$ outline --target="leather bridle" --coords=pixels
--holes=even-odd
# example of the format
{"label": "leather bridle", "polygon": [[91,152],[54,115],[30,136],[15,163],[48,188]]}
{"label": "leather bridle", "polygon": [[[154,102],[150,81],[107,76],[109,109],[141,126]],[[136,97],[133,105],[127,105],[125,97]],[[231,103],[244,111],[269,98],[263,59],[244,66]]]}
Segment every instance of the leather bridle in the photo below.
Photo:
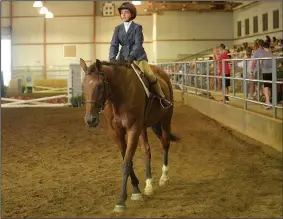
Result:
{"label": "leather bridle", "polygon": [[[103,99],[102,103],[98,102],[96,99],[92,100],[88,100],[83,103],[87,104],[94,104],[99,106],[100,108],[99,113],[103,111],[105,107],[108,103],[108,98],[112,95],[111,90],[107,81],[106,80],[105,74],[103,72],[99,72],[98,74],[103,76],[103,88],[101,89],[103,89],[102,93],[103,91],[102,101]],[[92,73],[88,73],[89,75]],[[96,97],[98,96],[97,94]]]}

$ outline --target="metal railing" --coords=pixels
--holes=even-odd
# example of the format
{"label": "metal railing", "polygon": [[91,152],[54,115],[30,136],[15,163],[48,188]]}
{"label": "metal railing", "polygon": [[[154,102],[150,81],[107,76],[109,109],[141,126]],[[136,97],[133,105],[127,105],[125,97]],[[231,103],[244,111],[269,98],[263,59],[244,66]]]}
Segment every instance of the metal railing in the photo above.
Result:
{"label": "metal railing", "polygon": [[[219,74],[219,65],[218,61],[209,60],[203,61],[169,62],[171,63],[156,63],[160,66],[170,75],[172,85],[176,88],[186,92],[198,95],[204,95],[208,98],[211,98],[211,94],[222,95],[223,103],[227,103],[226,97],[234,99],[238,99],[243,101],[243,107],[246,111],[248,108],[248,103],[252,103],[269,107],[271,107],[273,117],[277,119],[277,110],[282,109],[282,105],[278,104],[277,88],[283,86],[283,66],[282,69],[282,76],[280,80],[277,76],[277,72],[279,71],[278,63],[283,63],[283,57],[274,57],[270,58],[238,59],[232,59],[222,60],[222,69],[225,69],[225,62],[228,62],[231,70],[230,76],[223,76]],[[23,66],[13,69],[13,79],[21,77],[27,72],[33,72],[36,80],[43,78],[44,70],[42,66]],[[47,79],[68,79],[69,66],[54,66],[47,68]],[[259,61],[272,59],[272,80],[270,81],[262,80],[262,75]],[[261,100],[261,85],[264,83],[272,83],[271,100],[271,104],[267,104]],[[252,60],[256,62],[255,78],[251,78],[250,74],[247,70],[247,67]],[[254,94],[255,99],[248,98],[248,87],[251,83],[256,84],[256,97]],[[230,79],[231,85],[229,90],[230,94],[227,94],[225,90],[227,80],[224,79]],[[238,64],[242,62],[242,68]]]}
{"label": "metal railing", "polygon": [[[12,79],[20,79],[24,78],[27,74],[31,74],[35,80],[40,80],[44,79],[44,66],[17,66],[12,69]],[[46,70],[47,79],[63,79],[67,80],[68,78],[69,70],[69,66],[67,65],[55,65],[51,66],[48,66]]]}
{"label": "metal railing", "polygon": [[[166,71],[170,76],[172,85],[176,88],[188,93],[199,95],[204,94],[207,98],[211,98],[212,94],[221,95],[224,104],[228,102],[229,98],[234,99],[243,100],[243,109],[247,110],[249,102],[250,103],[258,104],[266,107],[264,109],[272,109],[272,114],[274,118],[278,118],[277,114],[277,110],[282,108],[282,104],[279,104],[277,88],[281,87],[281,96],[283,90],[283,57],[271,57],[269,58],[231,59],[221,60],[222,68],[224,71],[222,75],[219,74],[219,61],[209,60],[205,61],[175,62],[167,63],[158,63],[158,65]],[[272,60],[272,80],[263,80],[262,77],[260,60]],[[271,103],[268,104],[261,100],[264,96],[262,90],[262,83],[268,83],[272,84],[271,95]],[[254,61],[256,66],[255,70],[255,74],[250,74],[248,66]],[[225,63],[228,62],[231,70],[230,75],[225,75]],[[255,95],[248,91],[248,87],[254,87],[257,91]],[[229,93],[226,92],[226,83],[228,83],[231,82]],[[282,74],[281,79],[278,78],[278,73]],[[242,66],[238,63],[242,62]],[[249,92],[250,97],[247,96]],[[280,64],[282,65],[279,69]]]}

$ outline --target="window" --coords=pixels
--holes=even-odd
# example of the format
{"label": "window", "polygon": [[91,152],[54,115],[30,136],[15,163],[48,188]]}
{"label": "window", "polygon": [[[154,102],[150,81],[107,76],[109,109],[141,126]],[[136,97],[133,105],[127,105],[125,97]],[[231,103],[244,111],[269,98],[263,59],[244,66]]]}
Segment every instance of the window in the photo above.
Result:
{"label": "window", "polygon": [[262,29],[263,31],[267,31],[268,29],[268,14],[266,13],[262,15]]}
{"label": "window", "polygon": [[273,29],[275,29],[279,28],[279,10],[275,10],[274,12],[273,10]]}
{"label": "window", "polygon": [[245,19],[245,35],[249,35],[249,19]]}
{"label": "window", "polygon": [[258,16],[254,16],[253,19],[253,33],[258,33]]}
{"label": "window", "polygon": [[238,21],[237,26],[237,34],[238,32],[237,36],[240,37],[241,37],[241,21]]}

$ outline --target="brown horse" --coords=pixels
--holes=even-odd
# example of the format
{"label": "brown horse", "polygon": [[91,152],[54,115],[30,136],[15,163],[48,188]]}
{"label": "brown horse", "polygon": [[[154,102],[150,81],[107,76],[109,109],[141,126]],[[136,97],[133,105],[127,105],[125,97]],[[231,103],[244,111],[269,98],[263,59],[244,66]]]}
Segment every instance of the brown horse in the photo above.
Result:
{"label": "brown horse", "polygon": [[[146,113],[149,100],[141,83],[133,70],[124,64],[113,64],[97,61],[87,68],[85,61],[81,59],[80,64],[85,73],[83,84],[83,88],[86,112],[85,117],[85,121],[89,127],[96,127],[99,122],[99,115],[102,109],[104,109],[104,114],[108,125],[109,131],[117,143],[121,152],[123,159],[123,170],[122,189],[120,198],[115,207],[114,212],[123,212],[126,208],[125,202],[127,198],[127,180],[130,175],[133,188],[132,200],[140,200],[142,196],[138,186],[139,181],[135,174],[133,166],[133,159],[139,139],[146,158],[146,183],[145,194],[150,196],[153,192],[151,170],[151,154],[146,131],[147,127],[152,127],[153,131],[161,140],[164,152],[164,158],[162,170],[162,175],[159,182],[160,187],[168,182],[168,153],[170,145],[170,141],[177,141],[179,138],[171,134],[171,120],[173,112],[173,107],[166,109],[162,108],[158,99],[154,99],[151,105],[150,110]],[[168,76],[163,70],[155,66],[151,66],[158,79],[163,90],[167,98],[173,102],[173,90]],[[127,133],[127,143],[125,138]]]}

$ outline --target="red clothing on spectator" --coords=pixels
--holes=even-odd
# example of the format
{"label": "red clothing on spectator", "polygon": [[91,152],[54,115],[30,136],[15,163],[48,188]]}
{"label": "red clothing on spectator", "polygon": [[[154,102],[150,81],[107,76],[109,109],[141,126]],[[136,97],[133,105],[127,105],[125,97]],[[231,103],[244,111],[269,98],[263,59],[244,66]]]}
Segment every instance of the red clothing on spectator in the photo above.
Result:
{"label": "red clothing on spectator", "polygon": [[[222,53],[219,57],[219,70],[221,76],[222,74],[222,62],[221,60],[225,59],[229,59],[227,52],[226,51]],[[230,71],[229,62],[227,61],[225,61],[225,75],[230,75]]]}

